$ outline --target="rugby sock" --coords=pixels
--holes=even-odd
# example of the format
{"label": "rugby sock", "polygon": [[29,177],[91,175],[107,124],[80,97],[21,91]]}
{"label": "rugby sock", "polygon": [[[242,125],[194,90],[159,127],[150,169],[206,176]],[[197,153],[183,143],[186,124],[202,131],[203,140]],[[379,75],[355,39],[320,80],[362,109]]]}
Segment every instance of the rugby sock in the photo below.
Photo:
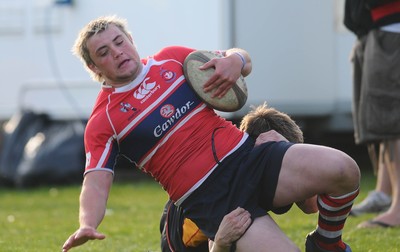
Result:
{"label": "rugby sock", "polygon": [[318,206],[319,212],[318,225],[316,231],[313,236],[315,241],[319,247],[328,251],[337,251],[338,248],[345,250],[346,246],[341,239],[343,227],[346,220],[353,204],[354,200],[357,196],[359,192],[359,189],[355,190],[355,191],[342,196],[335,197],[324,194],[322,195],[318,195]]}

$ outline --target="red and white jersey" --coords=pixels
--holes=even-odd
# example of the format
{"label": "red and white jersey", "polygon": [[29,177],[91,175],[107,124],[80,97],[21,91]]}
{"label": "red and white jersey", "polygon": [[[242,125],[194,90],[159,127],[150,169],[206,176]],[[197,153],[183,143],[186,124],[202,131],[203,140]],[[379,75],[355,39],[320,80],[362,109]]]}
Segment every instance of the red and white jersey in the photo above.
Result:
{"label": "red and white jersey", "polygon": [[144,66],[142,72],[132,83],[119,88],[115,88],[103,85],[87,125],[85,133],[86,167],[85,173],[97,170],[105,170],[113,172],[118,156],[124,156],[145,172],[150,173],[163,187],[168,193],[172,200],[176,201],[199,185],[216,165],[212,147],[212,139],[213,131],[218,128],[214,134],[214,143],[217,157],[220,161],[240,146],[247,136],[234,125],[217,115],[212,108],[208,107],[199,99],[186,82],[183,72],[182,62],[193,49],[175,46],[165,48],[153,56],[142,60]]}

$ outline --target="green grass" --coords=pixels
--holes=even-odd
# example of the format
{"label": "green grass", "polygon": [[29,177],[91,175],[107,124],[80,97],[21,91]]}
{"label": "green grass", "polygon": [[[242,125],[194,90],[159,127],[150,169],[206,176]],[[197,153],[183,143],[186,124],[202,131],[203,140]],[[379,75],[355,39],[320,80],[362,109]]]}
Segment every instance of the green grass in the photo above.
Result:
{"label": "green grass", "polygon": [[[39,188],[25,191],[4,189],[0,187],[0,251],[6,252],[38,251],[42,252],[51,251],[61,251],[62,245],[68,236],[74,232],[78,225],[78,199],[80,191],[80,186],[70,186],[55,188]],[[120,252],[129,251],[159,251],[159,218],[167,197],[158,184],[153,182],[135,182],[131,184],[114,184],[110,196],[106,216],[98,231],[106,233],[107,237],[104,241],[90,242],[71,251],[116,251]]]}
{"label": "green grass", "polygon": [[[63,187],[44,187],[27,190],[17,190],[0,188],[0,251],[5,252],[40,251],[59,251],[66,238],[78,227],[78,199],[80,190],[80,186],[65,186]],[[144,181],[145,182],[119,183],[114,184],[109,200],[107,215],[98,230],[108,235],[104,241],[92,241],[71,251],[116,251],[120,252],[129,251],[159,251],[159,218],[164,204],[167,198],[165,193],[156,182]],[[391,252],[400,251],[400,229],[389,229],[361,230],[356,228],[358,223],[373,217],[373,214],[356,218],[349,218],[343,236],[345,241],[351,244],[353,251],[368,252]],[[307,233],[315,228],[317,215],[304,215],[294,207],[289,213],[281,216],[273,216],[281,227],[300,248],[304,249],[304,239]],[[374,187],[375,179],[371,174],[363,173],[362,189],[357,201],[362,200],[368,191]]]}

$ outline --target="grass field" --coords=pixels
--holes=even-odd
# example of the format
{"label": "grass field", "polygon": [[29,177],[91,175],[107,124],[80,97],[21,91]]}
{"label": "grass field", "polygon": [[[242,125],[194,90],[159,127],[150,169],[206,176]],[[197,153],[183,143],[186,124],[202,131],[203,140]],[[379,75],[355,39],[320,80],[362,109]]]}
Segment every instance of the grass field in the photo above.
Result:
{"label": "grass field", "polygon": [[[61,187],[44,187],[27,190],[17,190],[0,188],[0,252],[20,252],[30,251],[47,252],[60,251],[64,240],[77,228],[78,208],[79,186],[65,186]],[[124,183],[115,183],[110,196],[107,214],[99,230],[108,236],[104,241],[92,241],[71,251],[99,251],[132,252],[159,251],[159,218],[164,204],[167,198],[165,194],[157,183],[148,180],[140,182]],[[361,221],[374,217],[369,215],[356,218],[349,218],[344,233],[344,239],[351,245],[354,252],[393,252],[400,251],[400,229],[386,229],[362,230],[355,228]],[[304,215],[294,207],[288,214],[274,217],[285,232],[304,250],[304,237],[315,227],[317,215]],[[374,186],[374,177],[370,174],[363,174],[362,189],[358,201],[365,197],[367,192]]]}

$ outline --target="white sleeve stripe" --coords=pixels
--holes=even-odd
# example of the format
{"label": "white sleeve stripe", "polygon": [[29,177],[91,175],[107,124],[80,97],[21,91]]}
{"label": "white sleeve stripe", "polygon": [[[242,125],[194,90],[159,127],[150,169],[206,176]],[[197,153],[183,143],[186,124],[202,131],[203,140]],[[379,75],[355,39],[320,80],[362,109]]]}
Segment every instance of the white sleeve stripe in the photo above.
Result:
{"label": "white sleeve stripe", "polygon": [[105,161],[106,157],[107,157],[110,150],[110,147],[113,140],[113,137],[110,137],[106,144],[105,148],[101,156],[99,161],[96,166],[96,169],[101,168],[101,167]]}
{"label": "white sleeve stripe", "polygon": [[85,176],[87,173],[95,171],[104,171],[112,173],[114,176],[114,171],[112,169],[108,168],[92,168],[94,169],[89,169],[84,172],[83,176]]}

